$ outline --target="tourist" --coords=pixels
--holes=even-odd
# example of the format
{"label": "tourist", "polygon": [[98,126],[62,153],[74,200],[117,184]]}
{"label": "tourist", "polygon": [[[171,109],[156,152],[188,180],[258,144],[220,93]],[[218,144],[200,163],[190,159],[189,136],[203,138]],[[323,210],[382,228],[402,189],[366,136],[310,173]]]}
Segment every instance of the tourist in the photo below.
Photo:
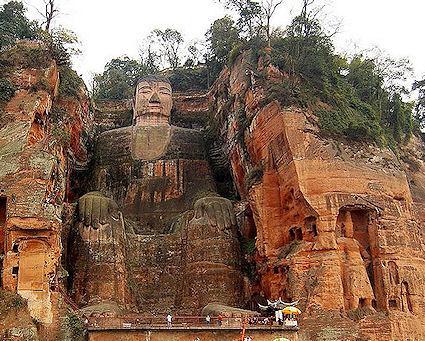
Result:
{"label": "tourist", "polygon": [[219,326],[222,326],[223,317],[220,313],[217,318],[217,322]]}
{"label": "tourist", "polygon": [[206,322],[209,326],[211,322],[211,318],[209,314],[207,314],[207,317],[206,315],[205,319]]}
{"label": "tourist", "polygon": [[169,313],[166,318],[167,323],[167,327],[170,328],[172,327],[172,315]]}

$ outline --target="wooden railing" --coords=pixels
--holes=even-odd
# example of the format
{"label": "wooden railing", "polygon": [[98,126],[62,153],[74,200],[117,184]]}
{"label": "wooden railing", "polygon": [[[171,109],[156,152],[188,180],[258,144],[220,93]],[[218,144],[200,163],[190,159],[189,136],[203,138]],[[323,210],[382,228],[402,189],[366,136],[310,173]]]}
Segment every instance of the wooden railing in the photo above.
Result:
{"label": "wooden railing", "polygon": [[[164,329],[168,328],[173,329],[195,329],[199,328],[206,329],[228,328],[235,329],[243,329],[244,319],[243,317],[223,317],[221,322],[217,317],[211,317],[210,323],[206,322],[205,316],[174,316],[171,324],[167,324],[166,316],[128,316],[126,317],[91,317],[85,321],[86,325],[89,329],[132,329],[155,328]],[[291,330],[298,328],[296,327],[290,327],[277,323],[273,320],[264,318],[257,318],[256,322],[247,320],[245,323],[246,328],[271,329],[277,329],[275,328]]]}

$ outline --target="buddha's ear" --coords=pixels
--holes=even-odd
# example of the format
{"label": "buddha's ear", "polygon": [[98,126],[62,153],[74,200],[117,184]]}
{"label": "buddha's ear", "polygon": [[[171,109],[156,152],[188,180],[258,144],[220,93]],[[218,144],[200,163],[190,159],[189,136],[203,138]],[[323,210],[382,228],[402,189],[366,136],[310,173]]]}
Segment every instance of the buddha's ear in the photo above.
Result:
{"label": "buddha's ear", "polygon": [[[132,112],[133,110],[132,117],[132,123],[134,126],[135,122],[135,118],[136,114],[135,116],[136,108],[136,91],[135,93],[132,100]],[[137,91],[137,86],[136,89]]]}

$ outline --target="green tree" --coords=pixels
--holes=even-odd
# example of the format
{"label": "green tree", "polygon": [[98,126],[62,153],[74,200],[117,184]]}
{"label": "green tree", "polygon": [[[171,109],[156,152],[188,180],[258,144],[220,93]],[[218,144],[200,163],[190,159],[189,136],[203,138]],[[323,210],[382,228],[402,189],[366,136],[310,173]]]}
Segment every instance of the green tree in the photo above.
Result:
{"label": "green tree", "polygon": [[49,49],[52,56],[56,61],[59,66],[71,64],[71,56],[80,54],[82,52],[78,49],[80,42],[76,34],[71,30],[59,26],[59,27],[51,29],[50,32],[44,31],[40,33],[41,38]]}
{"label": "green tree", "polygon": [[209,45],[209,50],[212,57],[222,66],[226,64],[228,56],[234,47],[240,43],[239,33],[232,18],[228,16],[223,17],[223,18],[215,20],[206,34],[207,41]]}
{"label": "green tree", "polygon": [[160,51],[161,51],[161,55],[170,66],[173,69],[177,68],[180,64],[180,51],[182,44],[184,40],[180,32],[173,29],[168,28],[164,30],[156,29],[152,32],[154,36],[156,36],[159,41]]}
{"label": "green tree", "polygon": [[[272,98],[282,98],[281,102],[285,105],[291,104],[317,106],[315,110],[319,118],[319,124],[324,132],[347,137],[353,139],[375,141],[379,143],[388,143],[392,146],[406,142],[412,134],[412,105],[403,101],[402,96],[405,92],[402,85],[410,66],[405,60],[396,60],[389,58],[366,58],[361,55],[355,55],[350,62],[335,53],[331,37],[322,27],[317,17],[317,12],[310,12],[309,7],[315,0],[305,0],[301,14],[294,18],[284,35],[273,36],[271,40],[272,50],[272,62],[289,76],[280,84],[275,84],[270,88],[273,92]],[[324,110],[321,104],[326,103],[330,109]]]}
{"label": "green tree", "polygon": [[413,105],[409,103],[405,103],[402,99],[400,94],[394,94],[389,100],[389,108],[386,122],[386,126],[390,129],[390,132],[395,141],[399,143],[408,141],[412,134],[413,127],[412,114]]}
{"label": "green tree", "polygon": [[125,56],[125,57],[113,59],[105,65],[104,73],[95,75],[93,81],[93,97],[98,100],[118,100],[131,98],[133,95],[134,87],[136,84],[138,79],[144,75],[152,72],[152,70],[144,64],[138,61]]}
{"label": "green tree", "polygon": [[222,18],[215,20],[206,34],[206,38],[208,46],[208,51],[206,55],[206,62],[208,70],[209,79],[208,83],[211,84],[216,78],[226,64],[232,50],[238,46],[241,42],[238,29],[236,28],[235,23],[231,17],[226,16]]}
{"label": "green tree", "polygon": [[204,62],[203,58],[205,57],[205,44],[200,41],[194,41],[187,47],[188,57],[187,62],[184,64],[188,64],[194,66]]}
{"label": "green tree", "polygon": [[260,33],[262,26],[262,19],[263,12],[261,6],[257,1],[249,0],[217,0],[224,5],[227,9],[235,11],[238,15],[237,25],[239,32],[245,36],[249,40],[253,38]]}
{"label": "green tree", "polygon": [[334,48],[331,39],[324,32],[318,20],[305,16],[300,15],[294,18],[291,24],[286,31],[287,35],[271,43],[274,48],[272,52],[272,59],[280,68],[290,74],[301,77],[307,85],[312,89],[321,97],[325,99],[329,99],[340,78],[341,59],[336,57],[334,53]]}
{"label": "green tree", "polygon": [[357,96],[363,101],[368,103],[379,110],[383,110],[383,101],[385,101],[387,97],[383,88],[384,81],[382,77],[379,73],[378,67],[372,59],[365,58],[361,55],[354,56],[349,65],[348,71],[347,80],[354,88]]}
{"label": "green tree", "polygon": [[413,90],[417,90],[419,92],[418,97],[415,108],[415,117],[419,123],[421,128],[425,128],[425,79],[419,81],[415,81],[413,85]]}
{"label": "green tree", "polygon": [[21,2],[17,1],[10,1],[2,6],[0,12],[0,48],[14,44],[17,39],[36,39],[39,28],[35,21],[30,21],[25,15],[26,10]]}
{"label": "green tree", "polygon": [[157,45],[157,41],[156,37],[152,31],[147,37],[143,40],[141,48],[139,50],[139,54],[142,64],[146,65],[148,69],[153,70],[151,71],[156,72],[160,69],[161,59],[161,53]]}

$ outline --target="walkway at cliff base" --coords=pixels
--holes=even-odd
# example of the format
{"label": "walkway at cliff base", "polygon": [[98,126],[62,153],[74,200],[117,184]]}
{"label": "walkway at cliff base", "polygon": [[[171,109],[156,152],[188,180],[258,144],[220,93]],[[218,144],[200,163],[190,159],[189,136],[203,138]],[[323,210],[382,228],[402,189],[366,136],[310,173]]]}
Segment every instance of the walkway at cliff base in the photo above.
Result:
{"label": "walkway at cliff base", "polygon": [[284,337],[291,341],[298,339],[297,333],[298,327],[292,327],[281,325],[269,319],[259,318],[255,324],[249,324],[246,319],[242,318],[228,317],[223,317],[221,323],[217,317],[211,317],[211,322],[207,323],[204,316],[174,316],[171,326],[167,325],[166,316],[141,317],[133,316],[131,317],[92,317],[85,323],[89,333],[89,341],[128,340],[162,340],[166,337],[167,340],[195,340],[197,336],[201,340],[236,340],[244,328],[247,335],[255,336],[255,340],[272,340],[276,337]]}

